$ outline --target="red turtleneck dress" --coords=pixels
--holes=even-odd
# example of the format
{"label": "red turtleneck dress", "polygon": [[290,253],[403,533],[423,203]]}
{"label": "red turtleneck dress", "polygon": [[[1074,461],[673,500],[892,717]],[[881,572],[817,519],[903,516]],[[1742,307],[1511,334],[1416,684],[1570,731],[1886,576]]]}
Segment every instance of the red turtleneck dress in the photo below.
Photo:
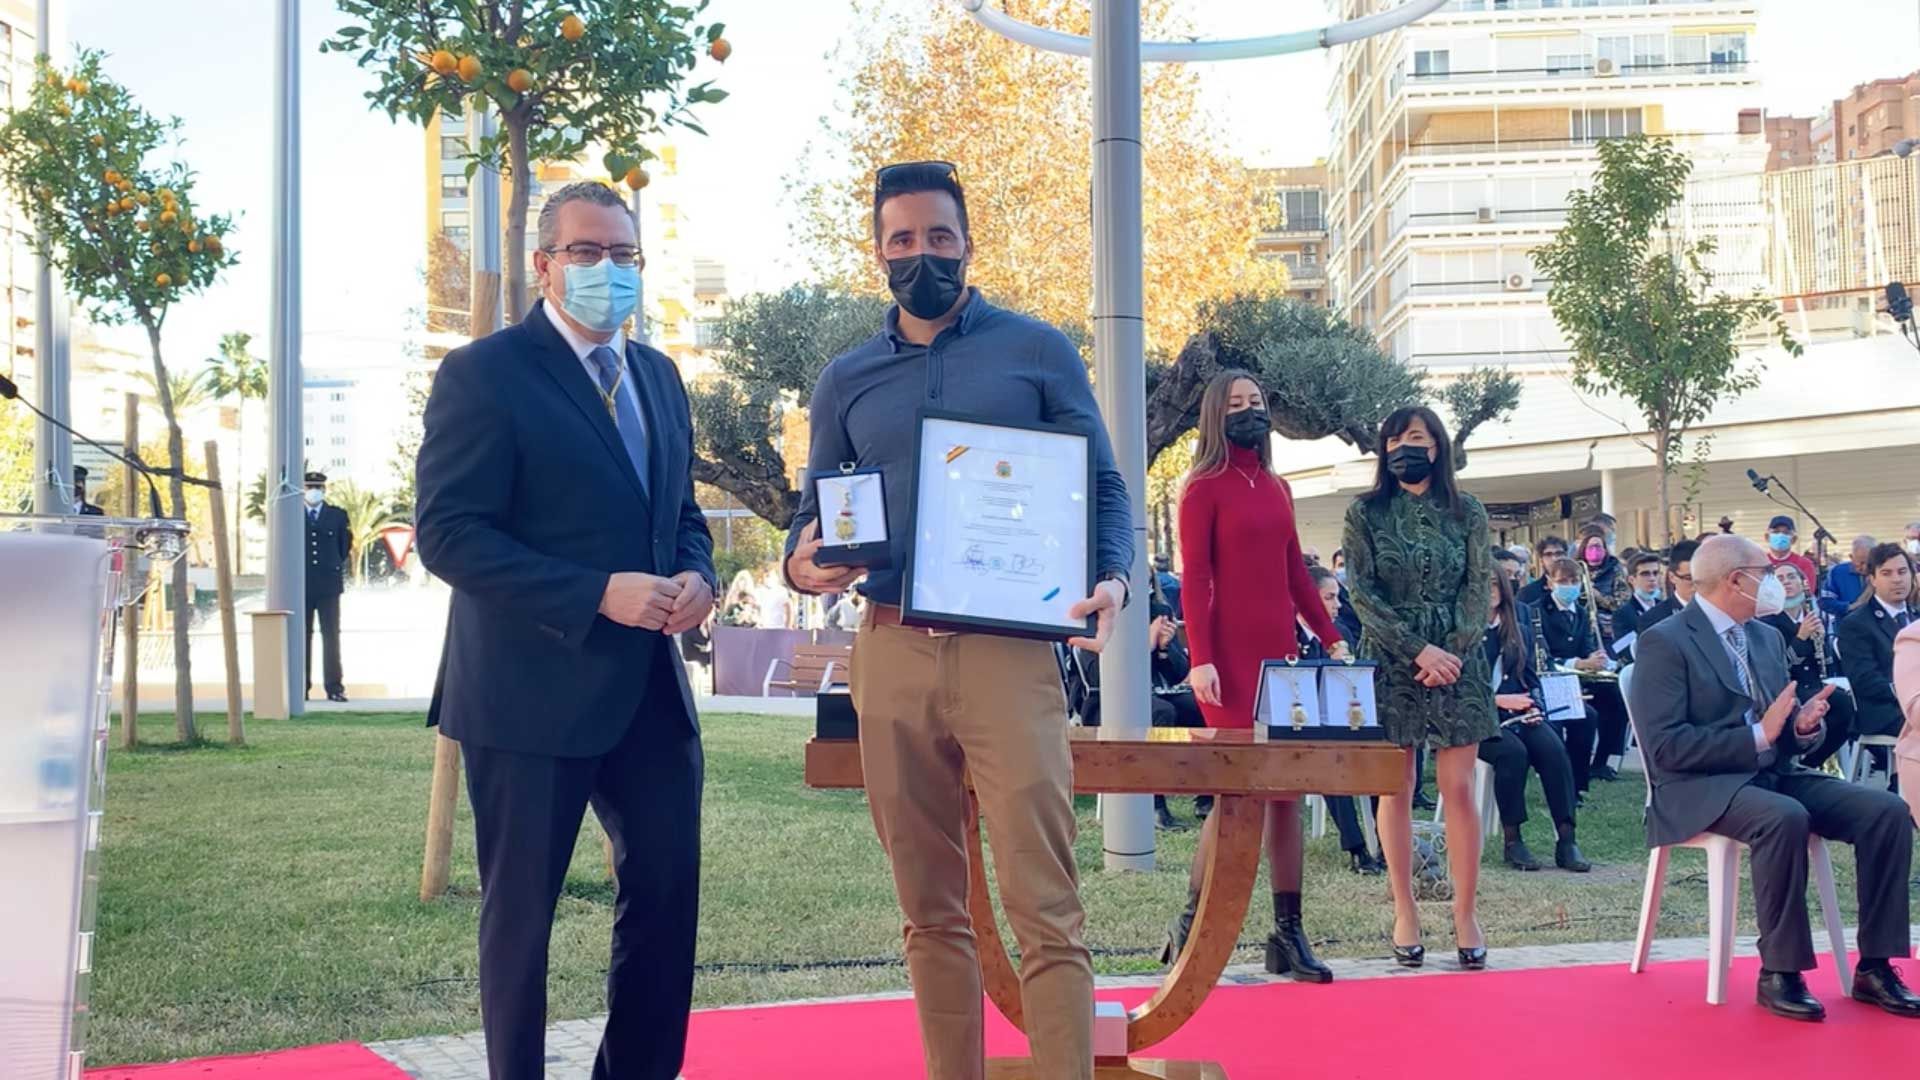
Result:
{"label": "red turtleneck dress", "polygon": [[1179,521],[1183,573],[1181,592],[1193,665],[1214,664],[1219,678],[1222,706],[1201,706],[1209,727],[1251,728],[1262,661],[1298,655],[1297,616],[1329,647],[1341,639],[1321,603],[1301,552],[1290,489],[1285,482],[1262,468],[1257,452],[1230,446],[1227,466],[1215,474],[1191,478],[1182,497]]}

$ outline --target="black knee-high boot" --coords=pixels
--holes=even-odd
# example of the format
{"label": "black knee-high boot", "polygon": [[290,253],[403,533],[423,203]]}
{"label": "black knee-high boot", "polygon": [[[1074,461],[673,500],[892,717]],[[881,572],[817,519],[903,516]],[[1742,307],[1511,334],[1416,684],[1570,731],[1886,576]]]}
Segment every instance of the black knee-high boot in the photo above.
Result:
{"label": "black knee-high boot", "polygon": [[1274,930],[1267,940],[1265,950],[1265,967],[1270,974],[1287,974],[1297,981],[1328,984],[1333,978],[1333,971],[1315,957],[1303,928],[1300,892],[1277,892],[1273,894],[1274,910]]}

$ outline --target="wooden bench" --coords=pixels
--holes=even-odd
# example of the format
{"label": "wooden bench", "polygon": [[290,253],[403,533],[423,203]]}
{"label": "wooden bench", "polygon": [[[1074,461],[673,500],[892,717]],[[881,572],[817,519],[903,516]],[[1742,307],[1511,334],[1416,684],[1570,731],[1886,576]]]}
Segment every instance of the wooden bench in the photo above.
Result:
{"label": "wooden bench", "polygon": [[[844,682],[849,667],[852,649],[850,645],[817,645],[797,644],[790,659],[776,658],[770,662],[763,684],[762,696],[770,696],[774,689],[784,689],[794,696],[809,696],[829,691],[837,681]],[[784,665],[786,678],[776,678]]]}

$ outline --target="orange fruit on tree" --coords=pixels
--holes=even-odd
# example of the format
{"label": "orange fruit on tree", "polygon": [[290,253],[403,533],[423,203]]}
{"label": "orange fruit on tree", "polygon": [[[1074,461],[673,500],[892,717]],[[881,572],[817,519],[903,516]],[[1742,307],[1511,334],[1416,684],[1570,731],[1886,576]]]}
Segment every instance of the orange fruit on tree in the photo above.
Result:
{"label": "orange fruit on tree", "polygon": [[525,69],[517,68],[510,72],[506,81],[509,88],[517,94],[524,94],[533,86],[533,75]]}
{"label": "orange fruit on tree", "polygon": [[167,224],[171,224],[176,220],[177,216],[176,212],[171,209],[164,209],[160,216],[160,222]]}
{"label": "orange fruit on tree", "polygon": [[136,227],[139,231],[146,232],[150,226],[148,221],[143,220],[136,222]]}
{"label": "orange fruit on tree", "polygon": [[133,210],[136,204],[131,196],[120,198],[119,203],[120,209],[124,211],[129,211]]}
{"label": "orange fruit on tree", "polygon": [[116,170],[110,168],[104,171],[103,177],[104,181],[110,185],[118,184],[120,177]]}
{"label": "orange fruit on tree", "polygon": [[172,282],[171,275],[165,272],[161,272],[155,275],[154,281],[156,285],[164,288],[170,286]]}
{"label": "orange fruit on tree", "polygon": [[452,74],[457,70],[458,60],[449,50],[441,49],[433,52],[428,58],[429,66],[437,73],[444,76]]}
{"label": "orange fruit on tree", "polygon": [[104,137],[97,134],[90,138],[91,144],[97,148],[104,146]]}
{"label": "orange fruit on tree", "polygon": [[462,81],[470,83],[477,81],[483,70],[480,60],[472,55],[466,55],[459,58],[456,69],[458,76]]}
{"label": "orange fruit on tree", "polygon": [[130,191],[132,187],[131,181],[123,176],[115,186],[123,192]]}
{"label": "orange fruit on tree", "polygon": [[731,44],[722,36],[709,44],[709,55],[718,62],[725,62],[731,54]]}
{"label": "orange fruit on tree", "polygon": [[585,22],[576,14],[568,14],[561,21],[560,28],[563,38],[569,41],[579,41],[585,34]]}
{"label": "orange fruit on tree", "polygon": [[145,206],[149,205],[151,200],[149,195],[145,192],[140,192],[135,195],[136,202],[141,206]]}
{"label": "orange fruit on tree", "polygon": [[636,191],[645,188],[650,181],[650,175],[642,168],[636,165],[628,170],[623,178],[628,187]]}
{"label": "orange fruit on tree", "polygon": [[189,253],[197,254],[201,252],[203,248],[202,243],[197,239],[189,240],[188,247]]}

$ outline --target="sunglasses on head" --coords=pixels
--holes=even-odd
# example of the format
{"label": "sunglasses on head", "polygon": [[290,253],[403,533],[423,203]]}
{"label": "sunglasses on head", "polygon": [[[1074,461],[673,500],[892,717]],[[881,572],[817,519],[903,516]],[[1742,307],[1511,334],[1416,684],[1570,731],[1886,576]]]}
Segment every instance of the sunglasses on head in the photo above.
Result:
{"label": "sunglasses on head", "polygon": [[875,174],[875,189],[883,192],[904,177],[928,171],[937,171],[941,174],[938,178],[958,182],[957,169],[951,162],[940,160],[925,160],[890,164],[879,168]]}

